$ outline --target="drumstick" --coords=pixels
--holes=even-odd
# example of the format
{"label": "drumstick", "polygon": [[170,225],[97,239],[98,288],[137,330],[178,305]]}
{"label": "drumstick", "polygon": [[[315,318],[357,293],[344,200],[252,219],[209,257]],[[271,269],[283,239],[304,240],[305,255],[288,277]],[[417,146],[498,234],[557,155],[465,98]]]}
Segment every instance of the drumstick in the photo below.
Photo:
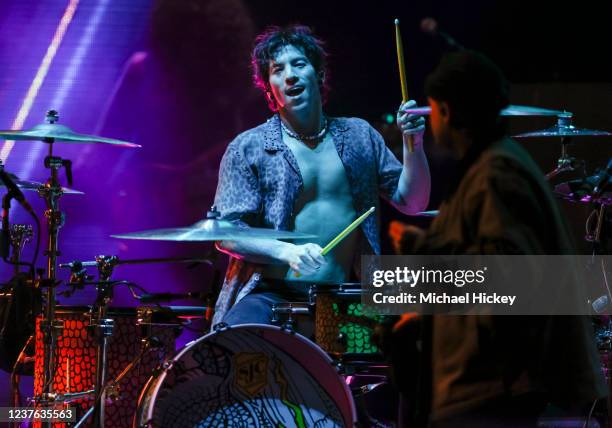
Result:
{"label": "drumstick", "polygon": [[323,256],[330,252],[334,247],[350,233],[362,223],[367,217],[375,211],[375,207],[371,207],[371,208],[359,217],[348,226],[323,248],[321,252]]}
{"label": "drumstick", "polygon": [[[406,76],[404,59],[402,42],[401,37],[399,23],[399,19],[395,19],[394,23],[395,25],[395,32],[396,46],[400,79],[402,95],[402,104],[409,100]],[[412,135],[408,135],[408,146],[409,152],[414,152],[414,146],[413,139]]]}
{"label": "drumstick", "polygon": [[[355,220],[341,232],[321,250],[321,255],[324,256],[328,253],[341,241],[356,228],[370,215],[375,211],[375,207],[371,207],[371,208]],[[294,277],[299,277],[302,275],[298,272],[294,272]]]}

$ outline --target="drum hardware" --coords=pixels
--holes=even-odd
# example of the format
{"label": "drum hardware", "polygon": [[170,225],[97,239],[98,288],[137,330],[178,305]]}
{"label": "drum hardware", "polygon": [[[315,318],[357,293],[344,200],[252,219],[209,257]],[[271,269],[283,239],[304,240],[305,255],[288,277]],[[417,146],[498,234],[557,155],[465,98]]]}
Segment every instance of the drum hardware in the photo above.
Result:
{"label": "drum hardware", "polygon": [[71,273],[70,283],[80,283],[94,278],[87,273],[86,267],[97,267],[100,281],[108,281],[112,275],[115,267],[119,265],[138,264],[163,263],[178,263],[199,264],[204,263],[213,266],[213,261],[211,257],[182,257],[160,258],[132,259],[121,259],[116,256],[99,255],[92,261],[75,261],[60,264],[59,267],[65,269],[70,269]]}
{"label": "drum hardware", "polygon": [[[23,265],[29,266],[31,275],[34,277],[35,265],[38,254],[40,239],[40,223],[36,215],[22,193],[19,186],[4,169],[5,168],[0,161],[0,180],[6,187],[8,191],[2,198],[2,226],[0,234],[0,257],[6,262],[10,264],[14,264],[18,273],[18,266]],[[12,198],[14,199],[31,215],[37,225],[36,246],[32,262],[30,263],[9,260],[9,256],[11,244],[9,218]]]}
{"label": "drum hardware", "polygon": [[10,226],[9,234],[10,233],[11,254],[10,261],[14,266],[16,275],[19,271],[19,265],[22,252],[26,244],[30,242],[33,236],[33,229],[32,225],[20,224],[14,224]]}
{"label": "drum hardware", "polygon": [[[601,234],[606,213],[607,204],[601,204],[593,210],[587,219],[586,224],[586,232],[585,239],[587,242],[591,242],[594,246],[599,246],[601,243]],[[592,224],[595,219],[595,228],[590,228]]]}
{"label": "drum hardware", "polygon": [[[164,344],[156,336],[149,336],[141,339],[142,345],[139,354],[113,379],[107,382],[102,388],[102,394],[99,399],[115,401],[120,400],[121,390],[120,383],[130,371],[134,369],[140,362],[149,350],[163,348]],[[95,405],[89,409],[77,423],[74,428],[81,427],[95,410]],[[93,396],[97,398],[96,389],[79,393],[81,399],[84,396]],[[97,427],[104,427],[103,419],[102,417],[101,425],[93,425]],[[77,394],[65,394],[64,397],[67,395],[72,395],[76,396]]]}
{"label": "drum hardware", "polygon": [[[48,235],[48,246],[45,254],[48,260],[47,267],[47,277],[50,282],[55,282],[57,263],[57,258],[60,254],[58,246],[59,230],[64,224],[65,216],[59,207],[59,200],[63,193],[58,177],[60,168],[65,168],[69,185],[72,185],[72,178],[71,163],[58,157],[53,156],[53,147],[55,139],[47,136],[42,140],[49,145],[48,155],[45,159],[44,166],[51,171],[50,177],[45,187],[40,189],[39,194],[45,201],[47,208],[44,214],[47,219]],[[43,389],[43,396],[53,393],[53,385],[51,381],[54,371],[53,359],[54,345],[57,335],[57,327],[55,321],[55,286],[48,286],[47,291],[47,301],[43,326],[45,363],[43,383],[48,389]],[[51,110],[47,112],[46,119],[50,128],[54,126],[60,117],[57,111]]]}
{"label": "drum hardware", "polygon": [[26,355],[26,351],[32,344],[33,346],[34,335],[30,335],[25,344],[22,348],[12,369],[10,378],[11,388],[11,398],[9,404],[12,407],[21,407],[21,399],[19,387],[21,377],[20,372],[24,370],[20,369],[26,364],[34,362],[34,358]]}
{"label": "drum hardware", "polygon": [[[94,389],[94,403],[92,407],[83,417],[76,426],[80,426],[83,422],[88,419],[89,415],[93,413],[93,424],[97,427],[104,427],[104,416],[106,400],[106,392],[105,387],[107,371],[108,338],[113,335],[114,320],[107,317],[108,307],[113,298],[115,285],[119,285],[119,283],[104,280],[97,283],[96,288],[97,291],[96,300],[90,312],[90,319],[89,328],[94,331],[94,336],[97,342],[96,361],[96,371]],[[105,274],[110,272],[104,271]]]}
{"label": "drum hardware", "polygon": [[358,397],[366,394],[372,391],[381,386],[388,384],[387,380],[382,382],[378,382],[370,384],[368,384],[353,388],[351,388],[354,397]]}
{"label": "drum hardware", "polygon": [[[271,321],[272,325],[276,325],[286,329],[295,329],[296,320],[294,318],[295,315],[312,315],[313,311],[313,306],[309,303],[304,303],[291,302],[272,305],[272,317]],[[278,316],[281,315],[287,315],[287,318],[283,320]]]}
{"label": "drum hardware", "polygon": [[158,326],[173,327],[175,336],[178,337],[184,328],[192,323],[192,319],[199,318],[204,318],[208,308],[200,306],[169,306],[165,307],[161,306],[151,307],[147,306],[137,307],[137,325],[141,326],[142,331],[144,336],[148,337],[152,337],[152,326]]}
{"label": "drum hardware", "polygon": [[561,155],[557,161],[557,165],[555,169],[549,172],[545,175],[547,180],[551,180],[561,173],[569,171],[581,170],[585,175],[586,161],[577,159],[569,155],[568,148],[570,141],[570,137],[561,137]]}
{"label": "drum hardware", "polygon": [[[169,353],[174,352],[175,329],[171,329],[153,319],[153,324],[144,325],[138,322],[136,308],[117,308],[109,307],[106,318],[114,321],[113,335],[108,347],[106,379],[110,379],[103,387],[106,393],[106,404],[104,418],[106,426],[127,427],[126,415],[133,414],[138,395],[151,373]],[[56,365],[58,369],[54,376],[55,396],[45,397],[54,400],[55,405],[68,398],[78,408],[77,420],[81,420],[84,425],[91,426],[91,422],[96,394],[95,381],[95,359],[98,353],[99,341],[94,335],[97,327],[89,325],[92,318],[91,308],[86,306],[78,307],[57,306],[56,318],[65,322],[65,328],[58,340],[56,350]],[[36,362],[37,370],[35,376],[35,393],[40,397],[41,383],[40,369],[43,363],[42,353],[37,353]],[[172,312],[180,315],[193,313],[194,307],[183,311],[178,307]],[[41,349],[40,342],[42,335],[39,329],[37,335],[37,349]],[[89,411],[87,423],[83,420],[85,411]],[[117,394],[121,395],[122,400],[116,401]],[[38,326],[43,319],[39,317]],[[200,317],[204,311],[200,308]]]}
{"label": "drum hardware", "polygon": [[156,258],[134,259],[121,259],[116,256],[97,256],[95,261],[75,261],[68,263],[63,263],[58,266],[61,268],[67,268],[72,269],[74,265],[78,264],[82,267],[92,267],[94,266],[99,267],[101,263],[108,263],[112,264],[112,267],[119,265],[130,264],[141,264],[164,263],[170,263],[205,264],[212,265],[213,263],[212,258],[206,257],[174,257]]}

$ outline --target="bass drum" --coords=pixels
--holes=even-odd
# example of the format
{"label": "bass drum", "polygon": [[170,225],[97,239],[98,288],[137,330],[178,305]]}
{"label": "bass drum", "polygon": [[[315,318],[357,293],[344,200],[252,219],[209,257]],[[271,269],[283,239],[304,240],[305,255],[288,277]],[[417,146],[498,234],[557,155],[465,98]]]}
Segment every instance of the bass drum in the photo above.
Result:
{"label": "bass drum", "polygon": [[188,344],[147,383],[141,395],[133,426],[138,428],[251,427],[352,427],[356,424],[356,412],[351,394],[344,380],[338,373],[328,355],[310,341],[296,333],[273,326],[254,324],[244,324],[221,329]]}

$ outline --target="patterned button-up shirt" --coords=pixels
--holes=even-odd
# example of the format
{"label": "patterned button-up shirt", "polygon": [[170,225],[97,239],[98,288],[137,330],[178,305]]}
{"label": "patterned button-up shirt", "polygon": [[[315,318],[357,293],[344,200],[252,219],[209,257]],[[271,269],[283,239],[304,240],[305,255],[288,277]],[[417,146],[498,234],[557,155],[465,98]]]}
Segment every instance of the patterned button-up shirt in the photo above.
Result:
{"label": "patterned button-up shirt", "polygon": [[[215,204],[223,219],[255,227],[261,227],[292,231],[295,217],[294,204],[303,186],[303,180],[296,160],[292,152],[282,139],[280,117],[276,114],[266,122],[237,136],[228,146],[221,162]],[[377,214],[366,219],[360,227],[365,239],[358,249],[358,254],[380,254],[379,195],[389,200],[397,190],[402,165],[386,146],[381,135],[364,120],[356,118],[330,118],[328,126],[337,151],[345,170],[351,190],[354,208],[358,215],[375,205]],[[262,265],[231,257],[223,286],[216,304],[213,325],[221,321],[229,308],[254,289],[261,279]]]}

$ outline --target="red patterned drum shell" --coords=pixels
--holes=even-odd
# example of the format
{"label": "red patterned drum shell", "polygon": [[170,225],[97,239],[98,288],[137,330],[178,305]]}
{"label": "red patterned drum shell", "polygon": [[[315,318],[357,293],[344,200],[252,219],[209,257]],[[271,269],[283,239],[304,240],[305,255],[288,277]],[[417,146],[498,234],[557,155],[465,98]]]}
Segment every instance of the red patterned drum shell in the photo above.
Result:
{"label": "red patterned drum shell", "polygon": [[[113,335],[109,338],[108,354],[107,381],[114,378],[139,354],[142,345],[141,340],[149,331],[163,343],[162,349],[148,351],[140,362],[119,384],[119,400],[111,402],[106,406],[105,419],[105,426],[115,428],[130,427],[139,394],[153,371],[167,356],[173,354],[175,347],[176,327],[160,326],[141,326],[137,324],[136,308],[111,308],[107,317],[114,319]],[[97,343],[89,326],[90,319],[88,307],[75,307],[59,306],[56,310],[56,319],[63,322],[64,327],[58,335],[55,356],[56,371],[53,380],[53,391],[60,394],[86,391],[94,388],[95,382]],[[43,338],[39,317],[36,324],[36,347],[34,389],[35,395],[42,393],[43,371]],[[92,404],[92,398],[83,398],[69,404],[77,407],[77,416],[83,414]],[[53,426],[60,427],[61,423]]]}
{"label": "red patterned drum shell", "polygon": [[275,326],[252,324],[243,324],[214,332],[188,344],[167,364],[165,369],[150,379],[142,393],[133,426],[138,428],[257,427],[303,426],[308,427],[353,427],[356,421],[354,402],[345,381],[338,373],[329,356],[313,343],[296,333]]}

